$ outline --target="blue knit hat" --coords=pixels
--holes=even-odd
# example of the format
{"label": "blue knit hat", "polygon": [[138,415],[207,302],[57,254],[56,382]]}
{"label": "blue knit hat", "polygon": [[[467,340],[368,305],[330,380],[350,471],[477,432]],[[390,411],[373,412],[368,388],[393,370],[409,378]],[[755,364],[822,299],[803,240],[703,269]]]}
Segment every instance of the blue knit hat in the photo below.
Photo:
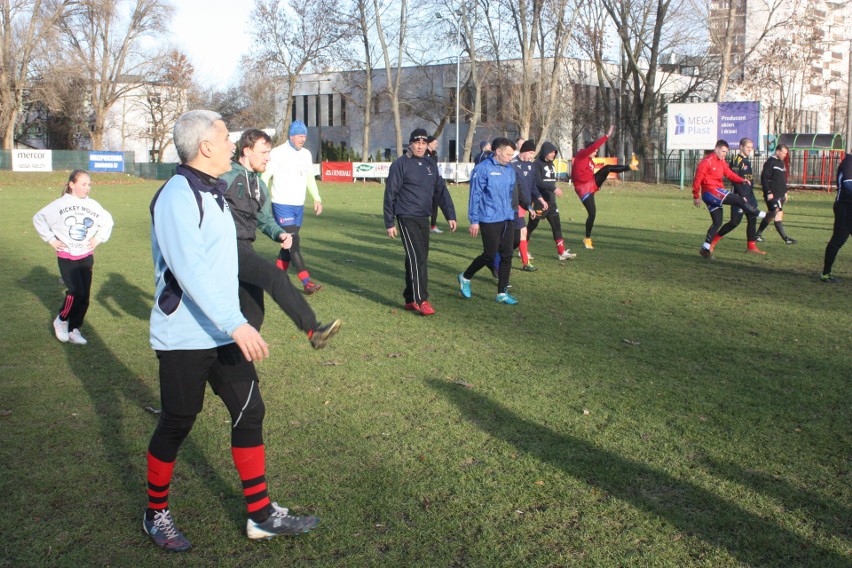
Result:
{"label": "blue knit hat", "polygon": [[308,133],[306,125],[301,121],[296,120],[292,122],[289,129],[289,136],[303,135],[307,135]]}

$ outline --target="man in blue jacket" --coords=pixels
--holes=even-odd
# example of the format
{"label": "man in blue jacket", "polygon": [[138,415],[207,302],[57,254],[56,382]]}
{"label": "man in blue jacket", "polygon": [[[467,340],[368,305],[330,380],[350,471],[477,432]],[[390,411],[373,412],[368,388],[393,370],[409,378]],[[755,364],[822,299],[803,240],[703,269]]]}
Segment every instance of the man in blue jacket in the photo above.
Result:
{"label": "man in blue jacket", "polygon": [[408,151],[394,161],[390,167],[385,189],[383,210],[386,229],[389,238],[396,238],[397,232],[394,221],[398,223],[405,251],[405,278],[406,286],[403,292],[406,309],[425,316],[434,314],[435,310],[428,301],[428,286],[427,265],[429,246],[430,221],[433,199],[437,201],[452,231],[456,230],[456,216],[451,196],[435,162],[426,156],[428,134],[421,127],[411,132]]}
{"label": "man in blue jacket", "polygon": [[511,305],[519,303],[508,292],[513,247],[515,208],[513,204],[517,180],[515,169],[510,165],[515,149],[514,144],[506,138],[500,137],[491,142],[492,154],[473,169],[471,176],[469,206],[470,236],[475,237],[480,234],[483,242],[483,253],[474,259],[466,270],[458,275],[458,280],[462,297],[471,298],[470,281],[481,268],[492,265],[496,255],[499,251],[500,258],[496,302]]}
{"label": "man in blue jacket", "polygon": [[265,539],[280,535],[293,535],[308,531],[318,523],[317,517],[296,517],[269,499],[265,474],[265,455],[262,426],[265,408],[253,362],[269,357],[268,345],[240,312],[236,228],[224,196],[226,185],[219,177],[230,170],[234,145],[219,113],[198,109],[184,114],[175,122],[173,139],[181,161],[174,176],[156,193],[150,207],[152,252],[155,275],[155,301],[150,320],[150,340],[159,361],[159,376],[162,410],[147,452],[147,508],[143,516],[143,529],[158,547],[175,552],[190,550],[191,543],[177,528],[168,507],[170,485],[178,451],[202,409],[207,383],[223,402],[231,415],[231,454],[241,480],[248,514],[247,535],[250,539]]}

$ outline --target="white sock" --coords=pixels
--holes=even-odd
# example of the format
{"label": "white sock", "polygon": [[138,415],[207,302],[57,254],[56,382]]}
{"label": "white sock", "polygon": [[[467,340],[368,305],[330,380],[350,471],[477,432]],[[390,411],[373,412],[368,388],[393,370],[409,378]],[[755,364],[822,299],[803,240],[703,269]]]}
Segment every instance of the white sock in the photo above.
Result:
{"label": "white sock", "polygon": [[703,244],[703,248],[709,250],[710,250],[710,244],[706,242],[704,243]]}
{"label": "white sock", "polygon": [[758,216],[759,219],[761,219],[765,218],[767,213],[764,211],[759,211]]}

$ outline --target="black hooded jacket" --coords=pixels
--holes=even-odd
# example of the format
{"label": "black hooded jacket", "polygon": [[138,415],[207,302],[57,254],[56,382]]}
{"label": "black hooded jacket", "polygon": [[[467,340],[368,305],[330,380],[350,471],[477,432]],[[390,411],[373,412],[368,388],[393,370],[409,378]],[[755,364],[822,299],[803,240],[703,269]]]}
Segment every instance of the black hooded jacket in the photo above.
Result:
{"label": "black hooded jacket", "polygon": [[549,202],[553,202],[553,194],[556,188],[556,171],[554,163],[545,159],[547,155],[554,151],[558,152],[558,148],[550,142],[544,142],[539,153],[534,161],[535,167],[535,178],[536,186],[542,196]]}

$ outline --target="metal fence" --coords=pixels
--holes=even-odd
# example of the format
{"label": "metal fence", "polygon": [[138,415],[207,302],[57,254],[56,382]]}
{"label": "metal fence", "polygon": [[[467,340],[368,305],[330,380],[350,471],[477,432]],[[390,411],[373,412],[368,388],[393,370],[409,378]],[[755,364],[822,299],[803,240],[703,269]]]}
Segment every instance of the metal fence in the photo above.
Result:
{"label": "metal fence", "polygon": [[[174,174],[176,163],[151,163],[135,162],[135,152],[123,152],[125,173],[131,175],[147,179],[166,180]],[[88,170],[90,166],[89,159],[90,151],[51,150],[52,166],[54,171],[69,171],[75,169],[81,169]],[[12,170],[12,152],[4,149],[0,154],[0,170]]]}

